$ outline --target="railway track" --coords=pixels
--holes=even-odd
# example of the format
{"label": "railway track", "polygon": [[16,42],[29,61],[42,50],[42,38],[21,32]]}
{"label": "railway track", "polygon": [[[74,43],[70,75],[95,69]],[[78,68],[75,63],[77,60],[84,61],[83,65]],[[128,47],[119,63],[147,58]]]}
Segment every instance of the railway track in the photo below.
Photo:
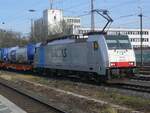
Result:
{"label": "railway track", "polygon": [[144,66],[142,67],[138,66],[139,72],[141,74],[145,74],[143,75],[147,74],[145,75],[150,75],[150,66]]}
{"label": "railway track", "polygon": [[23,109],[28,113],[67,113],[65,112],[64,112],[58,109],[44,103],[40,101],[25,94],[17,90],[10,87],[3,83],[0,83],[0,94],[7,98],[14,103]]}
{"label": "railway track", "polygon": [[[62,77],[58,76],[59,77],[55,76],[57,77],[52,77],[52,79],[56,79],[59,80],[64,79],[75,82],[82,82],[87,84],[100,85],[111,87],[113,87],[121,89],[125,89],[132,90],[140,92],[143,92],[150,93],[150,82],[149,78],[150,80],[149,76],[147,79],[146,76],[141,77],[137,76],[134,77],[129,80],[122,81],[118,81],[118,83],[110,83],[106,84],[102,83],[104,84],[99,84],[99,83],[92,80],[80,80],[79,78],[65,77],[66,78]],[[51,79],[51,77],[45,76],[47,79]],[[15,72],[9,72],[12,73],[17,73]],[[37,76],[41,77],[42,76],[36,75]],[[20,71],[19,74],[21,74]]]}
{"label": "railway track", "polygon": [[124,81],[121,83],[122,82],[114,84],[109,84],[109,87],[114,87],[124,89],[132,90],[140,92],[150,93],[150,81],[146,81],[138,80],[130,79],[132,80]]}
{"label": "railway track", "polygon": [[145,75],[139,74],[141,75],[134,75],[136,76],[131,78],[131,79],[144,81],[150,81],[150,75]]}

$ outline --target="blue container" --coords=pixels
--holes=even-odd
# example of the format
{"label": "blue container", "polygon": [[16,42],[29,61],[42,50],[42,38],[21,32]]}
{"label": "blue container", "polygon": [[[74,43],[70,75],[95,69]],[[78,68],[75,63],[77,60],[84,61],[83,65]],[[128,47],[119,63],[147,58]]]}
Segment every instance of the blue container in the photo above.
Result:
{"label": "blue container", "polygon": [[13,47],[9,48],[8,55],[8,60],[12,62],[15,62],[16,60],[16,50],[20,47],[17,46],[15,47]]}
{"label": "blue container", "polygon": [[34,58],[35,50],[36,46],[33,44],[28,44],[27,47],[27,52],[28,60],[29,62],[33,62]]}
{"label": "blue container", "polygon": [[0,61],[2,61],[2,49],[0,49]]}
{"label": "blue container", "polygon": [[2,61],[5,61],[3,62],[8,61],[8,56],[9,48],[3,48],[2,51]]}

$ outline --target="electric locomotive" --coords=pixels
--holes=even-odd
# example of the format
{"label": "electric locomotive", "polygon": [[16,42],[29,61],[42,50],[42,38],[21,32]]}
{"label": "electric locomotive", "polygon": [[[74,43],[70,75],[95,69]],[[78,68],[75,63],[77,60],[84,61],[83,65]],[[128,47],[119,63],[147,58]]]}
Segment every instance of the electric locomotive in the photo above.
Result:
{"label": "electric locomotive", "polygon": [[69,71],[67,72],[74,71],[72,72],[90,73],[91,78],[92,77],[99,78],[104,78],[102,79],[108,80],[112,79],[116,77],[114,75],[118,74],[117,77],[120,76],[119,74],[122,73],[132,72],[136,65],[135,56],[134,51],[129,40],[128,36],[118,35],[108,35],[101,33],[93,33],[87,36],[89,37],[85,39],[76,38],[72,38],[72,36],[69,36],[62,39],[57,40],[53,40],[48,43],[37,48],[36,47],[36,51],[34,59],[34,68],[41,70],[42,69],[47,71],[50,70],[54,70]]}

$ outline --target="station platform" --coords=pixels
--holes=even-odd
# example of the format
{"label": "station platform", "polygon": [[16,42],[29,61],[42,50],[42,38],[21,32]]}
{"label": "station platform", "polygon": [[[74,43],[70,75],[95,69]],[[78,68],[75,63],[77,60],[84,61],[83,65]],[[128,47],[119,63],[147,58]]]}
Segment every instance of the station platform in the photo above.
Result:
{"label": "station platform", "polygon": [[0,97],[0,113],[28,113],[26,112],[16,105],[3,96],[1,94]]}

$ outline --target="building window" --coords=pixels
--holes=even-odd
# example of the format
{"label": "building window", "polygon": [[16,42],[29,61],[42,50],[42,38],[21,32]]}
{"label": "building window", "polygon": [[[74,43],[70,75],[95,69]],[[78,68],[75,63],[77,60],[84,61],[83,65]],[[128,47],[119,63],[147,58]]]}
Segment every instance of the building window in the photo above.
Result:
{"label": "building window", "polygon": [[54,20],[56,20],[56,16],[54,16]]}
{"label": "building window", "polygon": [[148,42],[150,40],[148,38],[144,38],[143,41],[144,42]]}
{"label": "building window", "polygon": [[147,30],[147,35],[149,35],[149,32]]}
{"label": "building window", "polygon": [[132,43],[132,38],[130,40]]}

